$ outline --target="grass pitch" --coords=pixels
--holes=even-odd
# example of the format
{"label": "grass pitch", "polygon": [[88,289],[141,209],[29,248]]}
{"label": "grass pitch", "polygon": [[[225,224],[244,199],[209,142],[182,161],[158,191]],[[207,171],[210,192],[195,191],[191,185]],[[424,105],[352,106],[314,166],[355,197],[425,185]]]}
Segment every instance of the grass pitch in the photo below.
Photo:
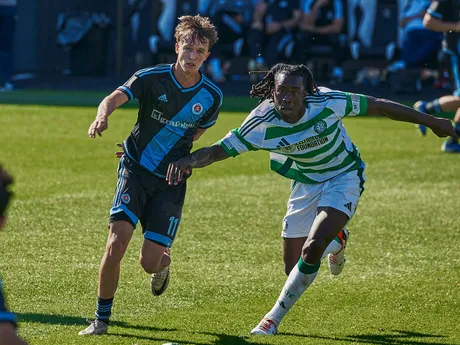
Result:
{"label": "grass pitch", "polygon": [[[3,105],[0,109],[0,160],[16,176],[15,199],[9,213],[9,224],[0,235],[0,267],[10,308],[18,314],[21,334],[31,345],[108,344],[162,344],[168,342],[203,345],[302,344],[395,344],[399,345],[460,344],[460,278],[458,202],[460,156],[440,153],[441,140],[430,133],[426,138],[418,138],[412,125],[381,118],[345,119],[345,125],[368,166],[366,189],[352,223],[346,266],[341,276],[332,278],[324,262],[316,280],[281,324],[279,335],[270,338],[247,336],[250,330],[273,305],[285,280],[282,264],[280,230],[289,191],[289,181],[268,170],[268,152],[249,153],[195,172],[189,183],[183,217],[172,252],[173,261],[170,287],[163,296],[155,298],[149,292],[149,279],[137,262],[142,239],[139,229],[135,234],[122,264],[121,282],[115,299],[110,334],[102,337],[79,337],[76,333],[86,326],[85,318],[94,314],[99,263],[103,254],[108,214],[116,184],[115,144],[128,135],[135,121],[136,110],[127,108],[114,113],[102,138],[87,139],[86,131],[95,115],[95,107],[70,107]],[[246,114],[223,112],[217,124],[197,143],[196,148],[213,143],[242,122]]]}

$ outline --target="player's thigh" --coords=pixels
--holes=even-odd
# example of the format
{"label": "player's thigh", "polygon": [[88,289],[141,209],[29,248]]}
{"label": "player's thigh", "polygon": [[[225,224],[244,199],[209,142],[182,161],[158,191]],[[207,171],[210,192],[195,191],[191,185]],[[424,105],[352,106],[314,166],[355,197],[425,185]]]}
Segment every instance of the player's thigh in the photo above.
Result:
{"label": "player's thigh", "polygon": [[363,170],[358,170],[342,174],[324,183],[322,187],[323,189],[318,199],[317,208],[317,214],[314,220],[312,227],[305,246],[311,246],[312,242],[316,242],[320,248],[327,246],[340,232],[352,218],[356,210],[361,195],[364,189],[365,177]]}
{"label": "player's thigh", "polygon": [[318,201],[318,208],[332,208],[342,212],[351,220],[356,211],[360,198],[364,190],[365,178],[364,170],[355,170],[340,175],[330,180],[325,183],[321,194]]}
{"label": "player's thigh", "polygon": [[175,186],[168,185],[166,181],[161,181],[161,187],[156,192],[148,201],[143,213],[143,223],[144,239],[145,239],[167,248],[171,247],[178,232],[179,226],[181,219],[186,190],[186,181]]}
{"label": "player's thigh", "polygon": [[326,248],[332,240],[336,237],[349,221],[348,215],[343,212],[332,207],[318,207],[317,213],[309,234],[304,246],[304,249],[313,245],[318,252],[320,258]]}
{"label": "player's thigh", "polygon": [[291,193],[287,203],[287,209],[285,217],[283,219],[281,236],[285,239],[294,238],[304,238],[308,237],[309,232],[315,218],[319,199],[323,184],[306,184],[295,182],[292,187]]}
{"label": "player's thigh", "polygon": [[296,264],[300,258],[305,241],[308,237],[299,237],[297,238],[284,238],[283,245],[283,256],[285,273],[288,275],[292,269]]}
{"label": "player's thigh", "polygon": [[138,222],[141,217],[147,201],[147,192],[145,188],[145,173],[138,171],[128,159],[122,158],[120,161],[118,171],[118,179],[110,214],[109,224],[122,221],[130,223],[134,229],[136,227]]}

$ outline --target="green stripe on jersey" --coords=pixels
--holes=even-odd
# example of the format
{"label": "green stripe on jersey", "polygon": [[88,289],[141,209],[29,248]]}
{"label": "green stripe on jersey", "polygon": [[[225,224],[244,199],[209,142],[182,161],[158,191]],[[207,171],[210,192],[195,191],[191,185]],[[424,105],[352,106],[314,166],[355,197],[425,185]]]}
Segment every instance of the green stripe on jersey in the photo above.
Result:
{"label": "green stripe on jersey", "polygon": [[306,122],[299,125],[288,128],[284,127],[279,127],[275,126],[266,129],[264,140],[267,140],[275,138],[282,137],[294,134],[305,130],[313,126],[315,123],[328,117],[334,113],[334,111],[328,108],[324,108],[317,116],[310,120]]}
{"label": "green stripe on jersey", "polygon": [[221,147],[222,147],[227,154],[231,157],[235,157],[240,154],[238,152],[235,148],[230,148],[222,141],[224,140],[220,140],[216,143]]}
{"label": "green stripe on jersey", "polygon": [[346,107],[344,115],[346,116],[349,115],[352,110],[352,102],[351,97],[349,93],[346,93]]}
{"label": "green stripe on jersey", "polygon": [[344,142],[342,142],[335,151],[331,154],[322,159],[322,160],[314,162],[302,162],[296,161],[297,165],[298,163],[299,168],[304,168],[313,166],[322,165],[327,163],[341,154],[346,148],[346,146]]}
{"label": "green stripe on jersey", "polygon": [[311,184],[316,184],[320,182],[308,178],[300,172],[298,170],[290,168],[286,172],[282,174],[280,173],[280,169],[284,166],[284,164],[274,160],[270,160],[270,169],[274,171],[285,177],[302,183]]}
{"label": "green stripe on jersey", "polygon": [[360,111],[359,115],[365,115],[367,112],[368,105],[367,98],[363,95],[360,94],[359,96],[360,98]]}
{"label": "green stripe on jersey", "polygon": [[349,154],[340,164],[323,169],[306,169],[299,167],[299,171],[303,173],[323,173],[340,170],[348,166],[353,163],[355,164],[350,168],[354,166],[358,167],[356,159],[353,155]]}
{"label": "green stripe on jersey", "polygon": [[[356,94],[359,98],[359,102],[360,110],[358,115],[357,113],[357,116],[361,116],[366,114],[367,112],[368,104],[366,96],[365,96],[361,94]],[[351,112],[353,109],[352,99],[350,94],[346,92],[346,107],[345,111],[344,116],[348,116]]]}

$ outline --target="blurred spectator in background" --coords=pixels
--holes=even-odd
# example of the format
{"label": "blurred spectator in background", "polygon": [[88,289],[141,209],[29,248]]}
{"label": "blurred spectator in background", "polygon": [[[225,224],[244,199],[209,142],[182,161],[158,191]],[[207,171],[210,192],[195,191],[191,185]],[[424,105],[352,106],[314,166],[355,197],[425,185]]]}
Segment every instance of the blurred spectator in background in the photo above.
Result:
{"label": "blurred spectator in background", "polygon": [[255,12],[249,36],[250,54],[250,58],[248,69],[251,70],[259,69],[263,66],[271,67],[279,61],[286,60],[291,57],[294,44],[294,37],[292,33],[300,18],[299,0],[264,0],[256,4]]}
{"label": "blurred spectator in background", "polygon": [[14,38],[17,7],[17,0],[0,0],[0,91],[12,91],[14,88],[11,79],[13,75],[13,48]]}
{"label": "blurred spectator in background", "polygon": [[[414,104],[414,108],[422,112],[430,114],[437,114],[443,112],[457,111],[454,118],[454,128],[457,135],[460,135],[460,77],[459,66],[460,44],[460,1],[456,0],[443,0],[441,1],[432,1],[427,13],[424,17],[424,26],[429,29],[440,32],[444,32],[443,49],[447,55],[451,66],[451,75],[454,82],[455,89],[452,95],[444,96],[429,102],[424,101],[420,101]],[[451,137],[444,142],[441,149],[444,152],[460,153],[460,146],[458,139]],[[422,135],[426,135],[426,127],[419,125],[418,127]]]}
{"label": "blurred spectator in background", "polygon": [[390,73],[405,68],[412,68],[421,66],[431,59],[435,58],[441,46],[442,34],[425,28],[423,24],[423,19],[426,12],[430,5],[431,0],[408,0],[403,12],[399,25],[403,28],[403,38],[401,52],[401,60],[396,61],[387,68]]}
{"label": "blurred spectator in background", "polygon": [[[248,71],[260,70],[264,69],[264,59],[262,55],[263,54],[264,40],[264,17],[268,7],[268,3],[263,0],[256,0],[253,2],[254,10],[253,15],[248,34],[248,41],[249,55],[250,59],[248,65]],[[257,75],[252,75],[251,78],[253,81],[258,78]]]}
{"label": "blurred spectator in background", "polygon": [[152,18],[151,20],[154,24],[152,28],[152,32],[149,38],[149,45],[150,51],[153,55],[153,59],[152,63],[156,64],[164,62],[159,59],[160,54],[168,54],[175,55],[174,46],[175,45],[174,32],[175,27],[178,23],[178,18],[184,15],[193,15],[199,13],[199,7],[207,5],[209,1],[205,1],[201,4],[202,1],[192,0],[162,0],[158,1],[153,1],[152,8]]}
{"label": "blurred spectator in background", "polygon": [[340,35],[344,26],[344,17],[342,0],[302,0],[301,11],[301,18],[299,22],[299,31],[296,44],[295,60],[299,63],[305,63],[308,58],[312,57],[311,47],[315,45],[332,46],[330,57],[334,59],[334,64],[331,77],[331,80],[341,82],[343,79],[343,70],[341,66],[346,58],[346,46],[342,44]]}
{"label": "blurred spectator in background", "polygon": [[217,82],[221,82],[225,81],[224,70],[223,72],[221,58],[225,57],[230,59],[241,55],[242,52],[247,50],[247,37],[250,24],[253,16],[254,4],[259,1],[249,0],[212,0],[209,5],[209,9],[206,14],[212,18],[219,34],[220,40],[212,47],[212,57],[209,62],[210,72],[213,81]]}

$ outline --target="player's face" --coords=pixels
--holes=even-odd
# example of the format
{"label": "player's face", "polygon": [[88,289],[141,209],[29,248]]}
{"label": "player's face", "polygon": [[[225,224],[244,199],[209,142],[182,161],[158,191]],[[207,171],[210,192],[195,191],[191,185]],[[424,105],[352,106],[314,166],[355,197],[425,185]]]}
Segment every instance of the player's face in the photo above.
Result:
{"label": "player's face", "polygon": [[287,75],[283,73],[278,73],[275,77],[274,101],[276,109],[284,120],[290,123],[294,123],[301,119],[305,111],[304,100],[306,96],[306,92],[303,83],[303,77],[297,76]]}
{"label": "player's face", "polygon": [[210,53],[208,50],[209,43],[200,42],[200,39],[187,37],[185,39],[177,43],[176,44],[175,49],[178,56],[177,60],[182,70],[186,73],[198,73],[199,70],[203,63],[208,57]]}

